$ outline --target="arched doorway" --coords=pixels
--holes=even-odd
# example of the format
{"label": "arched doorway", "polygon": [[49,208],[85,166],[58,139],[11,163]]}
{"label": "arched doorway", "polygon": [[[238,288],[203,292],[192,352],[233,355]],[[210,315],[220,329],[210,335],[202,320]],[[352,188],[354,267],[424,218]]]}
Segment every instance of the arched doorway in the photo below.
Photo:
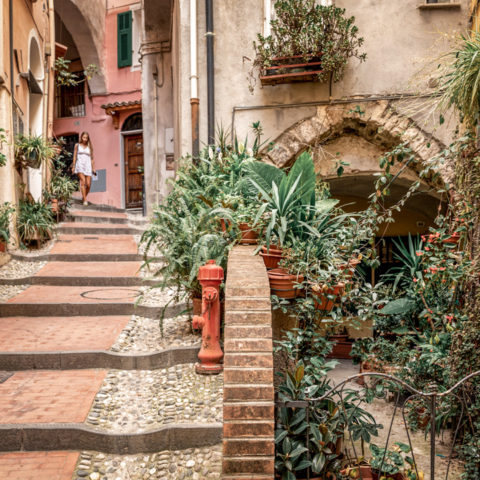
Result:
{"label": "arched doorway", "polygon": [[122,126],[123,147],[124,157],[124,188],[125,208],[138,208],[142,207],[144,193],[143,188],[144,159],[143,130],[143,123],[141,112],[133,114],[126,119]]}
{"label": "arched doorway", "polygon": [[[29,48],[29,60],[28,64],[29,72],[28,124],[28,131],[30,135],[35,136],[42,135],[43,129],[43,86],[44,74],[40,47],[37,39],[32,35],[30,39]],[[28,190],[36,201],[40,200],[42,192],[42,174],[44,167],[42,164],[39,169],[28,168]]]}

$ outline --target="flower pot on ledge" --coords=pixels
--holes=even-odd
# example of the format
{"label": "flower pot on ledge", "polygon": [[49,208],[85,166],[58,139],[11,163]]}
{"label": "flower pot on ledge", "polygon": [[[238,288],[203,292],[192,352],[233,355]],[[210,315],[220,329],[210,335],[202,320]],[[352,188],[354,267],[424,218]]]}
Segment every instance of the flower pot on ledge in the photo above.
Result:
{"label": "flower pot on ledge", "polygon": [[277,268],[279,263],[283,256],[283,250],[278,247],[279,246],[274,245],[270,245],[268,250],[266,246],[262,246],[259,254],[263,258],[265,266],[267,270]]}
{"label": "flower pot on ledge", "polygon": [[293,275],[282,269],[278,268],[267,271],[272,295],[275,295],[280,298],[289,299],[295,298],[300,294],[300,289],[296,288],[296,284],[301,283],[304,278],[302,275]]}
{"label": "flower pot on ledge", "polygon": [[271,59],[271,65],[263,68],[260,75],[260,79],[262,86],[269,85],[273,85],[290,83],[309,82],[318,81],[318,75],[323,73],[322,67],[321,56],[312,57],[309,61],[305,62],[303,54],[287,57],[279,57]]}
{"label": "flower pot on ledge", "polygon": [[241,233],[241,237],[239,243],[242,245],[256,245],[258,242],[258,233],[252,229],[251,225],[247,223],[240,223],[239,222],[238,227]]}
{"label": "flower pot on ledge", "polygon": [[[322,284],[312,286],[312,294],[314,299],[315,307],[319,310],[325,312],[330,312],[333,308],[335,303],[338,299],[343,293],[345,289],[345,284],[340,282],[332,287],[328,287]],[[328,297],[334,296],[334,299]]]}

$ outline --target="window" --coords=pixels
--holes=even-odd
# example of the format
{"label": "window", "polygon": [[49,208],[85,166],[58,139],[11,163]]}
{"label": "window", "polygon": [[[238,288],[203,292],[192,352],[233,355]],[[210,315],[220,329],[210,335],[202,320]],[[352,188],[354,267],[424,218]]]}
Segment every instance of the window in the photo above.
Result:
{"label": "window", "polygon": [[83,72],[73,72],[77,77],[78,84],[70,86],[68,85],[57,85],[56,90],[56,114],[57,118],[70,117],[81,117],[85,116],[85,77]]}
{"label": "window", "polygon": [[128,11],[118,14],[117,19],[117,45],[118,49],[117,58],[119,68],[130,66],[132,65],[132,11]]}
{"label": "window", "polygon": [[122,127],[122,131],[134,131],[141,130],[143,129],[143,125],[142,114],[140,113],[135,113],[126,119]]}

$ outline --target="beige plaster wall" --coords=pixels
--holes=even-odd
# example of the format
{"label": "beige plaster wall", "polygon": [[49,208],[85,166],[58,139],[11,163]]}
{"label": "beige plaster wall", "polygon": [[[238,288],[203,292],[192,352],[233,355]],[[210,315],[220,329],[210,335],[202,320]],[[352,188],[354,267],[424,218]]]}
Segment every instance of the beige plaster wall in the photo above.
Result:
{"label": "beige plaster wall", "polygon": [[[365,39],[364,49],[367,53],[367,61],[362,64],[355,60],[351,60],[344,80],[332,86],[332,98],[338,98],[355,95],[382,95],[396,93],[429,92],[425,78],[416,74],[425,66],[425,62],[439,55],[447,47],[440,34],[466,31],[468,23],[468,0],[459,0],[463,8],[456,10],[418,10],[421,0],[388,1],[384,0],[337,0],[336,4],[347,9],[347,15],[354,15],[361,34]],[[253,43],[257,34],[263,31],[263,3],[258,0],[224,0],[214,3],[216,123],[228,127],[232,120],[232,108],[240,106],[252,107],[288,103],[299,103],[329,100],[329,85],[314,83],[260,87],[258,81],[252,96],[249,91],[247,78],[254,55]],[[182,154],[191,151],[190,127],[189,46],[189,14],[187,1],[180,1],[179,6],[179,48],[177,76],[182,122],[181,136],[178,140]],[[311,108],[300,107],[287,109],[239,111],[235,116],[235,125],[240,138],[244,137],[253,121],[261,120],[265,131],[265,138],[272,140],[298,120],[312,115]],[[202,142],[206,141],[207,114],[206,109],[206,71],[204,2],[198,2],[198,18],[200,110],[200,137]],[[450,139],[451,126],[444,126],[439,129],[430,115],[424,118],[422,129],[433,131],[445,144]],[[410,104],[405,106],[405,113],[412,117],[416,115]]]}

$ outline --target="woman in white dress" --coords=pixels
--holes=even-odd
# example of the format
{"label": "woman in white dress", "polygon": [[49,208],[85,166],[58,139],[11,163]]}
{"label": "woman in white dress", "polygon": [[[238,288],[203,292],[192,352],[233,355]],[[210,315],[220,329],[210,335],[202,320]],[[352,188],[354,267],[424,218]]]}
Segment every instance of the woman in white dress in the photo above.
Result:
{"label": "woman in white dress", "polygon": [[84,205],[89,205],[86,199],[91,187],[92,173],[96,175],[93,156],[93,150],[89,135],[87,132],[82,132],[80,136],[80,142],[75,145],[73,157],[72,171],[79,176],[80,188]]}

